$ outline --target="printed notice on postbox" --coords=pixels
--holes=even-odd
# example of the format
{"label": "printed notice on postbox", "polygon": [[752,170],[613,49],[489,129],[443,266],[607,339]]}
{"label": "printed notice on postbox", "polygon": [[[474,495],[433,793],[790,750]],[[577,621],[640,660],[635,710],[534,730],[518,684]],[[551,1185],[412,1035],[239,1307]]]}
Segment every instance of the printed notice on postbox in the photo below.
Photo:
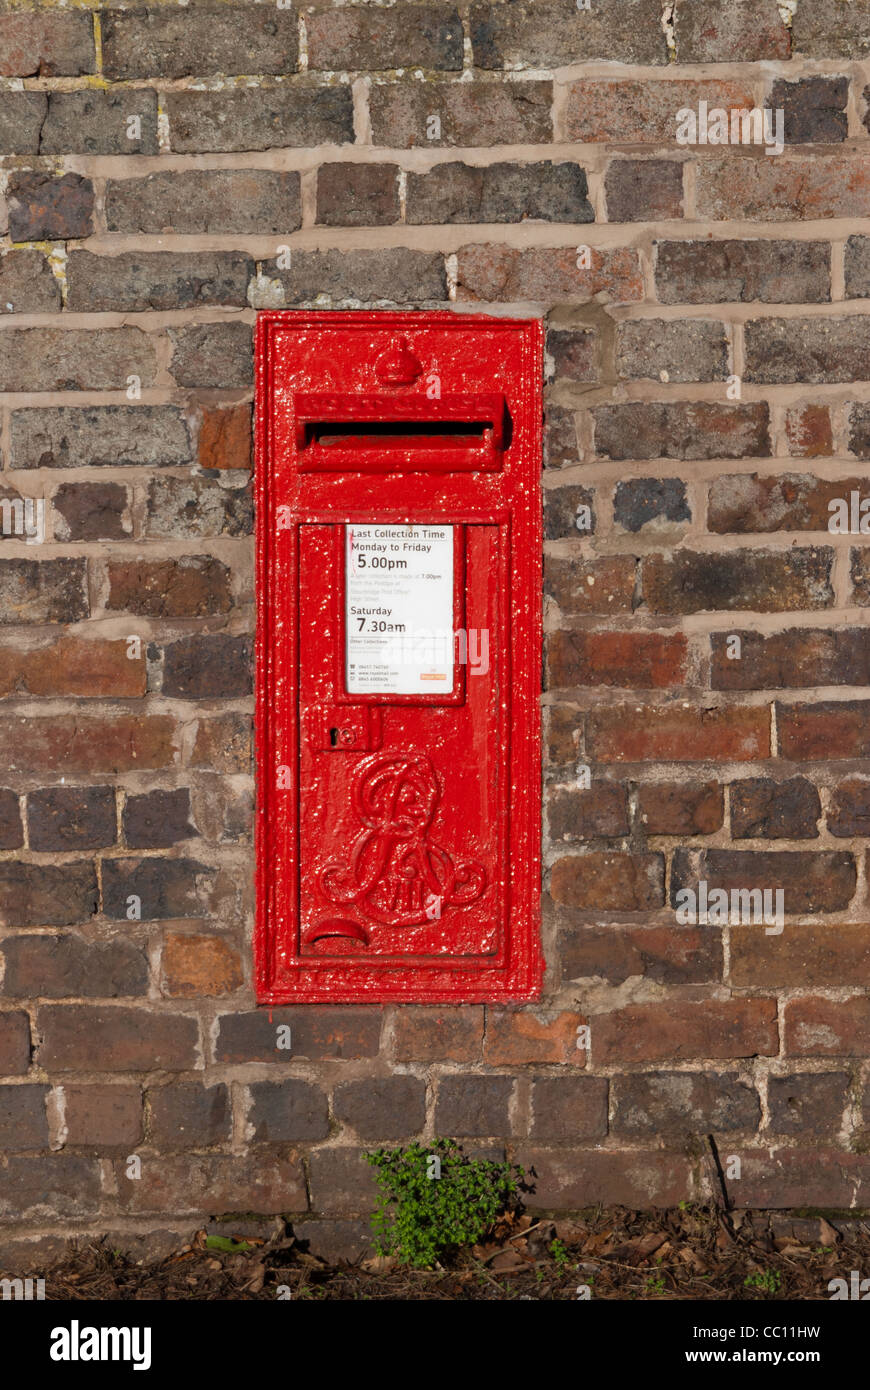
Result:
{"label": "printed notice on postbox", "polygon": [[346,525],[346,676],[348,693],[401,694],[449,694],[453,692],[454,672],[453,611],[453,569],[454,543],[452,526]]}

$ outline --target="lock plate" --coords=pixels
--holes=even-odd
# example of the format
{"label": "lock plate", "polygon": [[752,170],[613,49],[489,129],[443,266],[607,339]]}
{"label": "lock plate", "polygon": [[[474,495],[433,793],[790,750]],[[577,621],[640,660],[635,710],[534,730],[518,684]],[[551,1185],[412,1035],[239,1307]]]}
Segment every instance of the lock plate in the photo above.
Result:
{"label": "lock plate", "polygon": [[305,720],[310,745],[318,752],[356,753],[374,751],[381,747],[381,710],[373,705],[357,706],[346,704],[311,707],[306,712]]}

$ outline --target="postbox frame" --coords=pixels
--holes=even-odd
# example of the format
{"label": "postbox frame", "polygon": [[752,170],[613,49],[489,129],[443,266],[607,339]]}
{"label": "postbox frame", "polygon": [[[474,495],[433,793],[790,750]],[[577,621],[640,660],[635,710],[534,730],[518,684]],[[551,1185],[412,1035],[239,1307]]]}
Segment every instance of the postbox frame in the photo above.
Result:
{"label": "postbox frame", "polygon": [[[541,737],[540,713],[542,528],[540,495],[543,327],[541,321],[449,312],[291,311],[261,312],[256,331],[255,481],[257,562],[256,719],[255,753],[257,758],[255,976],[259,1004],[386,1002],[504,1002],[538,998],[543,970],[540,941]],[[499,886],[508,901],[503,948],[497,959],[410,956],[403,965],[385,957],[313,958],[297,949],[299,866],[287,834],[287,789],[278,786],[276,775],[280,765],[298,766],[300,730],[288,707],[284,676],[298,657],[298,625],[294,605],[299,572],[299,526],[373,523],[460,526],[462,554],[468,525],[499,527],[500,586],[511,629],[505,648],[503,679],[510,696],[507,724],[511,762],[509,816],[511,879]],[[324,507],[316,492],[321,466],[297,471],[296,480],[312,487],[311,505],[295,504],[290,527],[279,529],[280,508],[286,510],[288,450],[294,447],[274,407],[291,336],[315,328],[402,335],[420,328],[509,334],[522,366],[522,444],[525,472],[504,485],[501,467],[488,462],[473,469],[463,460],[454,469],[440,456],[428,472],[453,478],[450,508],[378,505],[379,472],[363,467],[356,476],[356,495],[346,508]],[[396,696],[389,703],[429,703],[438,696]],[[463,504],[461,478],[477,481]],[[364,706],[367,696],[345,694],[344,700]],[[365,480],[371,484],[371,502],[363,501]],[[481,493],[481,479],[492,485]]]}

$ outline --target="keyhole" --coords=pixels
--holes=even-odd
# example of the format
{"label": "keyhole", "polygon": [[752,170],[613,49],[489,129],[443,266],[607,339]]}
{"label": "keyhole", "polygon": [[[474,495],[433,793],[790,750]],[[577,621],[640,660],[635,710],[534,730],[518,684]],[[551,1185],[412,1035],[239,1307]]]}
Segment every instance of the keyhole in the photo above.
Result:
{"label": "keyhole", "polygon": [[331,746],[333,747],[337,746],[338,742],[339,730],[336,728],[331,728],[329,732]]}

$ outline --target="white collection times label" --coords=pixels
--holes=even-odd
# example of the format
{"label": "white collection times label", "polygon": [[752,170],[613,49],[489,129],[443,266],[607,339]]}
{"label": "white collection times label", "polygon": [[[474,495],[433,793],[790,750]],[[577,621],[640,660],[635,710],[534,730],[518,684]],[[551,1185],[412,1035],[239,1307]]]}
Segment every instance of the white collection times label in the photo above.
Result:
{"label": "white collection times label", "polygon": [[346,680],[348,693],[403,694],[451,694],[454,685],[453,592],[454,527],[446,526],[347,525],[345,529],[346,609]]}

